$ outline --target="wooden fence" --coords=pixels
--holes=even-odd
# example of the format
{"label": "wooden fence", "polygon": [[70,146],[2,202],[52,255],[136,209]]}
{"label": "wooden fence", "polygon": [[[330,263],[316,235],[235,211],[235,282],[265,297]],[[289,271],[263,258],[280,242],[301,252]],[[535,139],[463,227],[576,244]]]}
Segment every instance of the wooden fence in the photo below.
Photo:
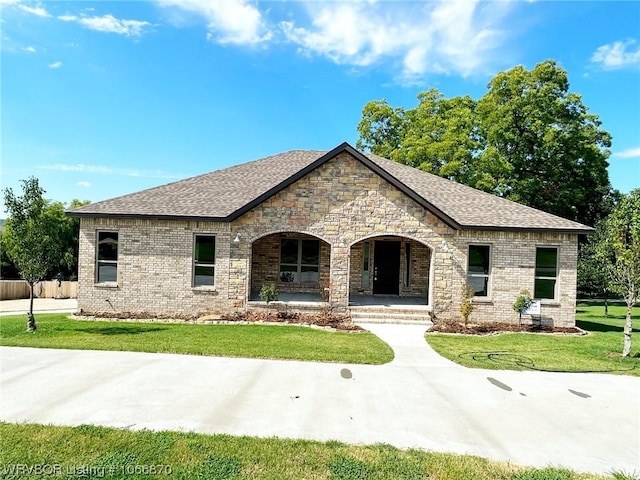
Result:
{"label": "wooden fence", "polygon": [[[59,287],[57,280],[39,282],[35,285],[34,292],[35,296],[39,298],[77,298],[77,281],[62,281]],[[0,300],[24,299],[29,297],[29,287],[27,283],[21,280],[2,280],[0,283]]]}

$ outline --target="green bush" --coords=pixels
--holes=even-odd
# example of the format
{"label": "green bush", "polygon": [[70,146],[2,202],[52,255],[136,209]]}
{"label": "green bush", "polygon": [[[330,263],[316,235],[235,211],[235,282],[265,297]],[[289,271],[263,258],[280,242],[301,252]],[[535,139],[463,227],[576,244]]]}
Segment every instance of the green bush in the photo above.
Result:
{"label": "green bush", "polygon": [[261,300],[266,302],[267,304],[278,299],[278,291],[277,287],[273,284],[269,284],[262,287],[260,291],[259,296]]}

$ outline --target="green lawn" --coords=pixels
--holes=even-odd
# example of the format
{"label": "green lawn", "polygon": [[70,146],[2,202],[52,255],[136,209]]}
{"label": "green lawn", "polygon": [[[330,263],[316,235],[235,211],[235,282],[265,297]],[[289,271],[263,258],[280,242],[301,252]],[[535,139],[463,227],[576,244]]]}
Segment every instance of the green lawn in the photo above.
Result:
{"label": "green lawn", "polygon": [[621,358],[623,339],[622,331],[627,307],[617,306],[609,306],[609,317],[604,318],[604,307],[600,305],[579,304],[577,311],[577,325],[590,333],[585,336],[514,333],[507,333],[489,336],[475,336],[440,334],[426,334],[426,340],[438,353],[451,360],[467,367],[493,369],[530,370],[569,372],[600,372],[640,376],[640,308],[634,308],[633,313],[636,325],[633,331],[631,358]]}
{"label": "green lawn", "polygon": [[382,364],[393,360],[393,350],[377,337],[369,333],[333,332],[297,326],[259,325],[204,325],[126,322],[86,321],[69,319],[66,314],[39,314],[36,318],[39,330],[35,333],[26,332],[26,316],[0,317],[0,344],[6,346],[156,352],[237,357],[303,360],[329,362],[373,364]]}
{"label": "green lawn", "polygon": [[[321,442],[272,438],[268,439],[172,432],[133,431],[85,425],[69,427],[0,423],[0,466],[2,479],[48,479],[77,478],[139,480],[164,479],[269,479],[288,480],[310,479],[377,480],[387,479],[484,480],[544,480],[601,479],[605,477],[575,473],[568,470],[554,468],[536,469],[489,461],[478,457],[398,449],[387,445],[351,446],[336,442]],[[34,472],[38,467],[42,473],[26,474],[28,467]],[[620,479],[633,477],[618,475]]]}

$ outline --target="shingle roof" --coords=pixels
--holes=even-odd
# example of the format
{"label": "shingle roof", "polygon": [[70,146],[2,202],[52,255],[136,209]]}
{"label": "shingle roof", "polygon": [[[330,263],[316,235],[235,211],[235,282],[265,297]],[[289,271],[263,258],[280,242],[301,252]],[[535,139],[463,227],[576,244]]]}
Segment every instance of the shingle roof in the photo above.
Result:
{"label": "shingle roof", "polygon": [[330,152],[295,150],[112,199],[94,203],[68,212],[73,217],[146,217],[162,219],[183,219],[229,221],[233,220],[340,153],[347,152],[402,190],[417,202],[456,229],[551,231],[575,233],[588,233],[592,231],[590,227],[513,202],[369,153],[362,153],[345,143]]}

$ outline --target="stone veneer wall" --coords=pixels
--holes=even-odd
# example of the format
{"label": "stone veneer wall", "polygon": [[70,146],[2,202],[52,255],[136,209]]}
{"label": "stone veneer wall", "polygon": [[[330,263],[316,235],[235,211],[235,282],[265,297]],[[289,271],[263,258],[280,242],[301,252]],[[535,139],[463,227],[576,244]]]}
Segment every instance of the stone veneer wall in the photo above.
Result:
{"label": "stone veneer wall", "polygon": [[[228,310],[229,258],[229,223],[114,219],[82,218],[79,239],[79,277],[78,308],[87,313],[147,313],[169,315],[195,315]],[[192,287],[194,237],[195,233],[216,234],[215,288],[205,287]],[[118,231],[118,282],[96,284],[96,260],[95,255],[98,230]]]}
{"label": "stone veneer wall", "polygon": [[[342,153],[231,223],[82,218],[80,235],[79,308],[87,312],[140,312],[187,315],[211,312],[219,313],[245,309],[251,288],[259,286],[258,271],[265,266],[251,254],[268,252],[267,244],[276,240],[283,231],[296,236],[306,234],[324,240],[321,270],[323,276],[330,271],[330,302],[335,309],[347,309],[350,292],[361,279],[361,241],[375,237],[394,236],[411,242],[413,275],[420,295],[427,281],[431,309],[438,319],[459,318],[462,286],[466,279],[468,245],[474,243],[491,244],[491,282],[489,299],[476,299],[471,321],[517,321],[517,316],[510,306],[523,288],[533,292],[535,253],[536,246],[559,246],[559,299],[543,302],[542,313],[548,323],[571,326],[575,321],[577,235],[483,231],[455,231],[383,179],[346,153]],[[193,237],[195,233],[216,234],[216,284],[214,288],[192,288]],[[95,284],[95,251],[97,230],[117,230],[119,234],[118,283],[113,285]],[[402,290],[402,294],[413,295],[416,289]],[[237,233],[241,234],[240,243],[231,242]]]}
{"label": "stone veneer wall", "polygon": [[[231,226],[232,236],[239,232],[245,240],[231,246],[232,257],[239,260],[231,260],[231,278],[247,276],[239,259],[250,259],[252,242],[269,234],[289,231],[308,234],[323,240],[331,246],[331,269],[330,302],[336,309],[346,309],[348,305],[350,261],[359,261],[350,257],[352,246],[365,239],[377,236],[394,236],[417,240],[429,246],[434,252],[433,264],[439,267],[440,274],[434,274],[434,309],[448,311],[452,300],[451,296],[452,272],[448,265],[452,258],[445,247],[454,237],[455,233],[452,229],[361,163],[346,153],[342,153],[234,221]],[[247,299],[248,280],[244,286],[230,287],[229,296],[234,305],[239,306]]]}

